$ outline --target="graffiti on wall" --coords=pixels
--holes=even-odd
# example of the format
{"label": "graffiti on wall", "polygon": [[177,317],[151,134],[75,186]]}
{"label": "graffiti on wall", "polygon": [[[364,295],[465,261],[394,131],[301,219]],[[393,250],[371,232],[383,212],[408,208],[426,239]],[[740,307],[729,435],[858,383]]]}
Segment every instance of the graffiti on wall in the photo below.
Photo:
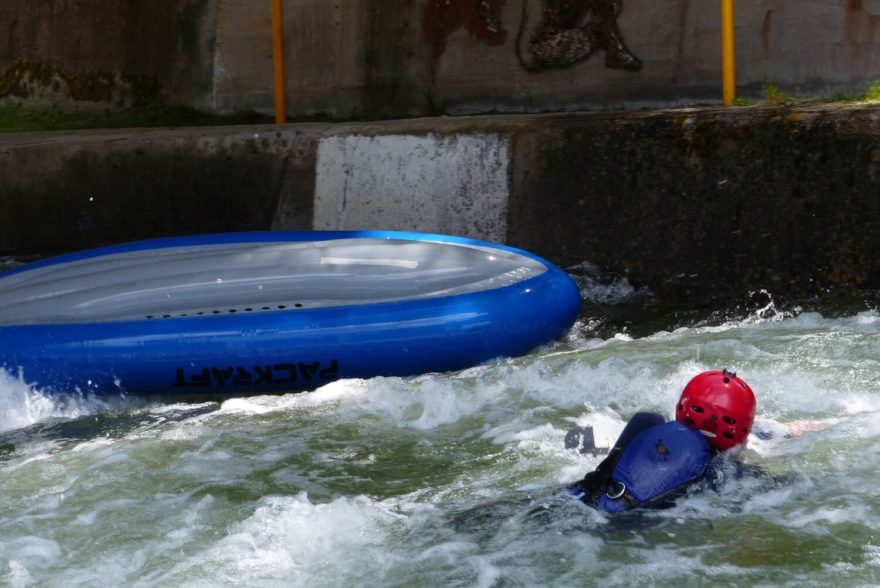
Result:
{"label": "graffiti on wall", "polygon": [[[638,72],[642,66],[641,60],[628,49],[617,22],[623,8],[623,0],[521,0],[520,21],[515,46],[516,57],[523,68],[531,73],[568,67],[587,61],[599,52],[604,52],[606,67]],[[475,38],[489,45],[505,44],[506,34],[502,26],[501,16],[506,0],[428,0],[423,15],[422,26],[425,36],[432,48],[432,60],[434,65],[446,48],[448,37],[457,30],[464,28]],[[539,15],[534,9],[536,4],[540,5]]]}
{"label": "graffiti on wall", "polygon": [[522,66],[529,71],[540,71],[571,66],[588,60],[597,52],[604,51],[606,67],[634,71],[641,70],[642,63],[627,47],[617,24],[617,20],[622,10],[623,0],[541,0],[541,17],[535,27],[527,33],[529,17],[527,0],[523,0],[520,30],[517,40],[517,56]]}
{"label": "graffiti on wall", "polygon": [[487,45],[499,45],[505,43],[506,35],[502,28],[500,16],[505,0],[428,0],[423,13],[422,30],[432,50],[432,58],[436,61],[444,53],[449,35],[464,27],[469,34]]}

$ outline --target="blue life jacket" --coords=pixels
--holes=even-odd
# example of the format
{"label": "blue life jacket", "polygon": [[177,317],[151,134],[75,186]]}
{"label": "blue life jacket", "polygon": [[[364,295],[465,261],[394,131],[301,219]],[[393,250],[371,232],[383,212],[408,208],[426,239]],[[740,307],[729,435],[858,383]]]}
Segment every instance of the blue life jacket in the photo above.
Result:
{"label": "blue life jacket", "polygon": [[[603,465],[569,490],[586,503],[606,512],[619,512],[638,507],[650,507],[671,499],[683,492],[692,483],[702,478],[712,455],[710,447],[702,434],[676,421],[670,421],[647,429],[634,438],[618,455],[608,458],[615,461]],[[613,464],[613,470],[607,467]]]}

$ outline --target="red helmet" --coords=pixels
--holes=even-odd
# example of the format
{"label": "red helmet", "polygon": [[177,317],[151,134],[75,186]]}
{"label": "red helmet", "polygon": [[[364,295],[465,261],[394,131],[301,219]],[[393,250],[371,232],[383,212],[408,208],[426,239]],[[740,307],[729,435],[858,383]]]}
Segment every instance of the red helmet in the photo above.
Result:
{"label": "red helmet", "polygon": [[695,377],[686,385],[676,406],[676,420],[701,432],[710,444],[722,451],[745,442],[752,428],[756,407],[756,402],[754,394],[750,387],[734,373],[724,370],[703,372]]}

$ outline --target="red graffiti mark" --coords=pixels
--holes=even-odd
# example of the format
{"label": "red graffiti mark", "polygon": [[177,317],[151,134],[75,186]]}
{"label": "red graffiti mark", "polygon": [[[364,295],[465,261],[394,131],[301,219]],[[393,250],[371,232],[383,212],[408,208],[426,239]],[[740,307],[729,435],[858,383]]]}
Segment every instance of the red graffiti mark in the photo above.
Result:
{"label": "red graffiti mark", "polygon": [[772,10],[767,10],[760,32],[761,42],[762,49],[765,57],[768,57],[770,52],[770,40],[772,32]]}
{"label": "red graffiti mark", "polygon": [[878,28],[880,28],[880,16],[872,14],[865,9],[863,0],[848,0],[844,36],[845,40],[854,43],[866,42],[871,43],[875,42],[877,39]]}
{"label": "red graffiti mark", "polygon": [[434,59],[438,58],[445,50],[448,38],[455,31],[464,28],[475,38],[489,45],[499,45],[504,43],[506,36],[500,25],[500,15],[506,0],[427,0],[422,19],[422,29],[426,39],[431,46]]}

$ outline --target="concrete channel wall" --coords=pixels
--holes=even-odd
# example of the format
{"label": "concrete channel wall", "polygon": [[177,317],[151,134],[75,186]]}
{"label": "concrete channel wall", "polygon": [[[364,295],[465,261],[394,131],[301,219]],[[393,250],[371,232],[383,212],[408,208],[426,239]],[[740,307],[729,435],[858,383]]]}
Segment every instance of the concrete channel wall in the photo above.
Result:
{"label": "concrete channel wall", "polygon": [[[713,0],[285,0],[284,15],[287,111],[290,119],[357,120],[488,113],[552,112],[602,108],[664,107],[721,102],[720,1]],[[243,111],[274,112],[271,2],[267,0],[3,0],[0,5],[0,100],[66,108],[103,109],[158,102],[188,105],[220,114]],[[880,0],[751,0],[735,4],[738,95],[761,99],[765,83],[802,97],[862,93],[880,76]]]}
{"label": "concrete channel wall", "polygon": [[873,108],[754,108],[742,109],[682,109],[654,112],[448,117],[351,124],[321,123],[156,130],[7,134],[0,138],[0,255],[38,255],[136,239],[201,232],[273,229],[386,229],[443,232],[504,242],[540,253],[565,268],[585,261],[619,274],[667,299],[735,298],[761,288],[792,296],[836,296],[880,288],[880,110]]}

